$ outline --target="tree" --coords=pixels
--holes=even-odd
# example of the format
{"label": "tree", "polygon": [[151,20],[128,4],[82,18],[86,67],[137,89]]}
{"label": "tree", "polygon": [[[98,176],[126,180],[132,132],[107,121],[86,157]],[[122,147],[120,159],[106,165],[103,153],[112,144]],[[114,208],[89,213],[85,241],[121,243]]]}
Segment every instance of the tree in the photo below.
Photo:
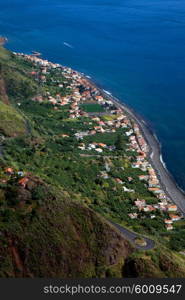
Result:
{"label": "tree", "polygon": [[115,143],[116,149],[119,150],[124,150],[125,146],[124,140],[121,134],[119,134]]}

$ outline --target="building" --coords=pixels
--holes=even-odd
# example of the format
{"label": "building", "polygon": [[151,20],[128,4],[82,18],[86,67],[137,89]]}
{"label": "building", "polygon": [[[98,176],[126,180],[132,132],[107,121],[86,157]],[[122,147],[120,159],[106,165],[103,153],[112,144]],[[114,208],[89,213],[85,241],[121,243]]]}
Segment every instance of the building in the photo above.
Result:
{"label": "building", "polygon": [[166,228],[169,232],[169,230],[173,230],[173,226],[170,224],[166,224]]}
{"label": "building", "polygon": [[178,221],[182,218],[178,215],[169,215],[172,221],[175,222],[173,221]]}
{"label": "building", "polygon": [[177,211],[177,206],[175,205],[169,205],[168,208],[169,213],[170,212],[174,212]]}

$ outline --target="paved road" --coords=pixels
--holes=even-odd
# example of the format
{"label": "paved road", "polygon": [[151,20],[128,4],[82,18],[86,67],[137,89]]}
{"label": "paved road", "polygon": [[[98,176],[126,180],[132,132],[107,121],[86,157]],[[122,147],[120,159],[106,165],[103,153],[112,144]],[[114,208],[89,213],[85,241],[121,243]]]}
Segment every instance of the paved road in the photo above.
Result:
{"label": "paved road", "polygon": [[[118,229],[123,236],[133,244],[137,249],[144,250],[149,250],[154,248],[155,247],[155,243],[154,241],[150,239],[133,232],[117,224],[110,221],[110,223]],[[136,238],[143,238],[141,239],[145,240],[146,244],[145,246],[140,246],[134,243]]]}
{"label": "paved road", "polygon": [[105,158],[120,158],[120,156],[113,156],[105,155],[101,155],[91,154],[93,155],[89,154],[80,154],[81,157],[90,157]]}

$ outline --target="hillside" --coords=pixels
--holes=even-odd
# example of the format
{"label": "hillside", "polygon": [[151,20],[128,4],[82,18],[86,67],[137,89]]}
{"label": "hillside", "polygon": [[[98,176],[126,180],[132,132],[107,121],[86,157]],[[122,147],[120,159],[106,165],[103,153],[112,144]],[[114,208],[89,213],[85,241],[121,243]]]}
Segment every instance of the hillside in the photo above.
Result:
{"label": "hillside", "polygon": [[[110,113],[109,108],[96,103],[90,98],[81,105],[82,112],[75,103],[66,101],[76,98],[81,93],[85,100],[88,94],[84,87],[83,79],[76,88],[68,72],[50,63],[48,67],[39,64],[10,52],[0,46],[0,277],[61,277],[65,278],[86,277],[185,277],[185,259],[181,253],[184,248],[184,220],[175,223],[173,231],[169,232],[165,229],[164,218],[169,218],[169,213],[157,210],[153,219],[154,211],[146,213],[137,211],[134,202],[138,199],[144,199],[148,206],[157,205],[158,199],[139,178],[146,175],[146,171],[132,168],[138,153],[128,149],[129,138],[126,134],[127,123],[122,127],[101,132],[100,125],[104,123],[112,124],[117,116]],[[148,251],[137,250],[114,226],[110,224],[109,220],[131,229],[155,241],[155,248]],[[138,214],[137,219],[132,219],[128,216],[132,213]],[[79,75],[73,73],[74,79]],[[95,97],[102,98],[95,93]]]}
{"label": "hillside", "polygon": [[92,211],[76,203],[71,202],[66,192],[56,194],[52,194],[49,187],[46,186],[37,178],[30,177],[25,189],[12,184],[5,190],[1,191],[1,203],[6,201],[3,213],[1,217],[1,244],[0,248],[1,260],[0,277],[61,277],[65,278],[74,277],[89,277],[104,276],[109,273],[118,275],[121,272],[120,267],[126,257],[132,252],[132,248],[115,230]]}
{"label": "hillside", "polygon": [[26,126],[25,122],[23,118],[14,108],[9,105],[5,104],[2,102],[0,102],[0,121],[1,119],[0,128],[0,134],[5,136],[8,137],[13,137],[21,135],[24,135],[26,132]]}

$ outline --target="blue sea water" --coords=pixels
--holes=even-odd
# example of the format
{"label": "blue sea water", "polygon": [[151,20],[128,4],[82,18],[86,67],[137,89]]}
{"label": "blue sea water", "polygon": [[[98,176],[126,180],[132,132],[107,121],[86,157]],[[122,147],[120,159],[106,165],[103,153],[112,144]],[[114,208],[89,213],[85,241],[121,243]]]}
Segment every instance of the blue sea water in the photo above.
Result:
{"label": "blue sea water", "polygon": [[8,47],[13,50],[28,53],[33,50],[39,51],[48,59],[74,68],[89,75],[105,88],[132,107],[146,119],[156,133],[162,145],[163,158],[168,168],[180,186],[185,190],[185,0],[34,0],[30,1],[22,0],[0,0],[0,35],[6,35],[9,39]]}

